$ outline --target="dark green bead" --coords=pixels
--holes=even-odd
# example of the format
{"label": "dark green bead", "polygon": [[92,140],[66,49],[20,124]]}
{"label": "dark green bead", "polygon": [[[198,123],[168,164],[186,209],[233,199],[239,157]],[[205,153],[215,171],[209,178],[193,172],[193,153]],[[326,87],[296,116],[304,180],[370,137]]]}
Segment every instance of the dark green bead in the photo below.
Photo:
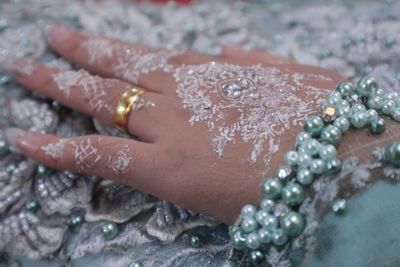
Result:
{"label": "dark green bead", "polygon": [[197,235],[192,235],[189,239],[189,243],[191,247],[195,248],[199,248],[200,247],[202,243],[200,237],[196,236]]}
{"label": "dark green bead", "polygon": [[0,139],[0,157],[2,157],[10,153],[10,148],[9,146],[5,140]]}
{"label": "dark green bead", "polygon": [[85,221],[85,217],[83,212],[79,211],[80,212],[75,212],[72,214],[71,215],[69,219],[68,224],[70,227],[75,228],[79,226]]}
{"label": "dark green bead", "polygon": [[231,260],[227,260],[225,261],[224,261],[220,267],[239,267],[239,263],[237,261]]}
{"label": "dark green bead", "polygon": [[370,131],[374,134],[379,134],[383,133],[386,129],[385,120],[381,117],[380,117],[377,119],[372,121],[370,125]]}
{"label": "dark green bead", "polygon": [[117,224],[113,222],[105,222],[102,226],[102,231],[103,235],[106,240],[111,240],[115,238],[118,234],[119,230],[119,228]]}
{"label": "dark green bead", "polygon": [[265,258],[264,254],[261,251],[257,250],[252,250],[249,254],[249,259],[252,266],[259,266],[264,262]]}
{"label": "dark green bead", "polygon": [[326,142],[330,144],[337,144],[341,141],[342,137],[341,131],[338,127],[331,125],[330,125],[323,129],[323,130],[321,134],[321,140]]}
{"label": "dark green bead", "polygon": [[326,168],[327,172],[331,174],[335,174],[339,172],[341,170],[342,166],[341,161],[338,159],[334,159],[326,163]]}
{"label": "dark green bead", "polygon": [[336,199],[332,205],[332,209],[336,214],[341,215],[345,213],[347,207],[345,199]]}
{"label": "dark green bead", "polygon": [[139,261],[132,261],[134,262],[130,262],[128,265],[128,267],[144,267],[143,263]]}
{"label": "dark green bead", "polygon": [[314,137],[318,137],[321,133],[324,128],[324,123],[323,119],[319,116],[309,116],[305,121],[304,126],[304,130],[308,133],[309,133]]}
{"label": "dark green bead", "polygon": [[17,167],[13,164],[11,164],[6,167],[6,172],[10,175],[13,173],[16,168]]}
{"label": "dark green bead", "polygon": [[39,210],[40,206],[39,205],[36,201],[32,200],[30,201],[26,204],[26,206],[27,210],[33,213],[35,213]]}
{"label": "dark green bead", "polygon": [[49,168],[41,164],[40,164],[36,167],[36,171],[37,175],[42,176],[40,177],[45,177],[49,176],[52,172],[53,171]]}
{"label": "dark green bead", "polygon": [[385,160],[391,164],[396,167],[400,167],[400,141],[396,141],[398,142],[394,142],[387,147],[385,153]]}
{"label": "dark green bead", "polygon": [[340,82],[336,89],[336,91],[340,93],[343,98],[348,96],[355,91],[353,84],[345,82],[342,82],[341,84]]}

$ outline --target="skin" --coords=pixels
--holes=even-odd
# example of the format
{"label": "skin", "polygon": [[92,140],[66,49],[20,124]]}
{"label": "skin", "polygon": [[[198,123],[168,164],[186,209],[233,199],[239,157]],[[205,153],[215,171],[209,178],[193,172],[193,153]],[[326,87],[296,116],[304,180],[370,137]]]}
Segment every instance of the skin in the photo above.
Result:
{"label": "skin", "polygon": [[[213,136],[205,124],[200,123],[192,126],[188,123],[191,111],[184,109],[176,92],[176,82],[170,75],[159,70],[141,76],[137,85],[145,89],[145,99],[155,103],[155,107],[143,108],[130,114],[127,127],[129,133],[139,137],[139,140],[102,136],[85,136],[68,139],[61,159],[55,159],[45,154],[41,147],[58,141],[62,138],[52,135],[25,132],[18,135],[14,144],[27,156],[54,169],[65,170],[94,175],[129,185],[186,208],[206,214],[226,223],[233,223],[243,205],[247,203],[257,204],[260,200],[259,185],[264,178],[274,176],[274,171],[283,161],[284,153],[293,147],[295,135],[302,130],[302,126],[291,126],[287,133],[279,137],[280,145],[279,151],[273,155],[267,175],[260,175],[265,170],[264,161],[260,159],[254,164],[243,163],[243,154],[249,154],[253,144],[238,141],[234,145],[226,146],[223,158],[218,158],[210,143]],[[301,65],[291,61],[259,51],[244,51],[237,47],[225,47],[223,55],[219,57],[212,57],[192,52],[187,52],[171,58],[168,62],[177,67],[186,64],[198,64],[214,61],[244,66],[257,64],[278,69],[285,73],[298,73],[322,75],[330,79],[325,81],[311,80],[304,82],[322,89],[327,94],[335,88],[337,83],[346,80],[333,72],[316,67]],[[88,52],[79,44],[92,37],[60,26],[51,26],[46,29],[50,45],[60,56],[93,74],[97,75],[100,82],[107,80],[107,100],[110,106],[115,106],[121,96],[132,84],[115,75],[110,67],[115,59],[111,57],[102,62],[90,62]],[[88,100],[83,97],[66,98],[58,89],[51,76],[61,70],[36,64],[32,74],[28,75],[15,72],[15,79],[26,88],[56,100],[71,108],[90,115],[109,125],[113,125],[113,114],[104,110],[98,112],[89,108]],[[89,139],[103,159],[127,145],[133,159],[125,172],[121,175],[117,175],[100,160],[96,163],[88,162],[91,167],[83,168],[76,161],[74,155],[75,147],[70,143],[79,144]],[[369,148],[365,144],[374,137],[366,131],[360,130],[357,138],[350,132],[339,151],[346,151],[346,156],[353,154],[361,155]],[[398,138],[398,126],[391,123],[392,133],[382,143]],[[82,90],[79,85],[75,85],[73,90]],[[315,113],[319,112],[320,106],[315,105]],[[300,91],[298,97],[304,97],[304,93]],[[355,145],[355,140],[364,144]],[[112,40],[117,43],[121,41]]]}

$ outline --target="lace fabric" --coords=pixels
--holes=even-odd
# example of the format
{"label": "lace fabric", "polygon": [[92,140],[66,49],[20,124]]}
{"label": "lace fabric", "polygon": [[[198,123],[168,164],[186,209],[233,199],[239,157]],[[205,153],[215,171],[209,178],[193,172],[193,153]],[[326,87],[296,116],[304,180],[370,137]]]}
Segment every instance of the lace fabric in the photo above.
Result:
{"label": "lace fabric", "polygon": [[[0,69],[18,58],[27,57],[38,60],[48,65],[70,70],[71,66],[48,51],[41,27],[43,22],[62,22],[81,29],[132,42],[140,42],[176,50],[192,49],[209,54],[219,54],[221,41],[249,48],[257,48],[297,60],[302,63],[317,65],[336,70],[350,79],[368,73],[376,77],[385,90],[399,91],[398,61],[400,36],[399,25],[399,3],[376,3],[354,2],[352,7],[338,3],[334,4],[308,3],[295,7],[285,2],[275,5],[258,3],[196,2],[193,6],[121,5],[109,0],[102,3],[87,1],[42,0],[38,1],[1,1],[0,6]],[[155,198],[137,190],[112,182],[66,172],[40,173],[38,166],[16,152],[0,160],[0,240],[1,262],[8,266],[17,262],[22,266],[54,265],[69,264],[76,266],[128,266],[129,262],[137,260],[148,266],[218,266],[226,256],[229,246],[227,227],[211,219]],[[267,256],[267,265],[276,267],[301,266],[396,266],[399,234],[395,227],[400,220],[396,214],[396,185],[379,182],[372,186],[371,170],[381,168],[379,147],[375,162],[366,163],[356,158],[346,158],[343,173],[334,177],[323,177],[315,185],[313,198],[308,199],[302,208],[308,215],[309,222],[303,235],[290,247],[270,250]],[[16,85],[5,72],[0,72],[0,128],[11,126],[69,136],[76,136],[93,132],[111,135],[123,135],[90,119],[65,110],[56,103],[31,94]],[[240,141],[246,138],[258,144],[254,136],[226,125],[219,132],[219,112],[211,113],[209,109],[194,109],[194,102],[187,100],[187,108],[193,111],[192,123],[208,123],[216,138],[214,143],[221,152],[229,142],[230,133],[234,133]],[[342,218],[330,213],[331,201],[347,193],[340,184],[344,181],[351,181],[352,187],[363,193],[356,194],[347,200],[348,214]],[[105,240],[101,232],[103,220],[117,222],[120,228],[118,236],[112,240]],[[208,101],[203,94],[198,102],[201,108],[207,102],[217,110],[239,107],[228,95],[223,105]],[[76,228],[69,226],[68,221],[79,212],[84,212],[86,222]],[[382,174],[397,181],[399,174],[397,169],[385,167]],[[203,243],[200,247],[188,245],[192,236],[200,237]],[[40,205],[40,210],[34,214],[27,206],[33,200]],[[133,76],[123,76],[135,82],[142,71],[141,64]],[[352,255],[344,251],[354,251],[354,247],[366,248],[370,249]],[[275,144],[264,148],[254,147],[255,158],[262,149],[278,148]],[[161,63],[147,69],[158,69],[169,56],[160,55]],[[185,73],[190,66],[181,68],[180,80],[188,79]],[[55,145],[47,150],[56,157],[60,149]],[[230,74],[229,81],[236,66],[224,66]],[[191,93],[181,91],[183,103]],[[249,125],[254,117],[246,110]],[[364,231],[354,232],[353,224]],[[201,81],[212,88],[213,82]],[[370,234],[380,238],[367,239]],[[261,70],[267,77],[269,70]],[[51,262],[40,260],[54,258]],[[108,49],[102,51],[108,56]],[[222,86],[211,89],[221,90]]]}

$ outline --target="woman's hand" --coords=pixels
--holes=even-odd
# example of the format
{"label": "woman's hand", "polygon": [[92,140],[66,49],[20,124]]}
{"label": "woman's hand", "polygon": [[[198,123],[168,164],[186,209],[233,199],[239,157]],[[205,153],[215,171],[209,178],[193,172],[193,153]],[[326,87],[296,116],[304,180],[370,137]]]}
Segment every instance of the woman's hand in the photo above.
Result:
{"label": "woman's hand", "polygon": [[246,52],[238,48],[226,47],[222,56],[213,57],[191,52],[178,52],[125,43],[107,38],[83,34],[60,26],[50,26],[46,30],[50,45],[62,56],[85,70],[75,71],[65,71],[40,65],[16,65],[15,78],[26,88],[56,100],[73,109],[90,115],[105,124],[114,125],[115,106],[124,92],[136,85],[146,90],[139,103],[128,117],[127,131],[138,138],[133,139],[96,135],[67,138],[46,134],[24,132],[16,129],[8,129],[5,136],[11,144],[31,158],[52,168],[94,175],[124,183],[176,204],[214,217],[231,224],[239,213],[240,207],[246,203],[257,203],[260,199],[259,184],[262,179],[274,173],[275,168],[283,163],[283,154],[293,146],[296,134],[302,130],[302,122],[307,115],[319,112],[320,106],[319,101],[327,96],[343,78],[330,71],[299,64],[261,52]]}

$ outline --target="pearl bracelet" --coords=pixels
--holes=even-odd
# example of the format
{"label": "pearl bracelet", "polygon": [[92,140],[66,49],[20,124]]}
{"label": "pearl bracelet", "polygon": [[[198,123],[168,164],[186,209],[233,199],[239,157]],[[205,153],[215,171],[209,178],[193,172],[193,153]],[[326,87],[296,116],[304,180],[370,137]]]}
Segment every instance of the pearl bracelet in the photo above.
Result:
{"label": "pearl bracelet", "polygon": [[[261,183],[262,198],[259,211],[254,205],[248,204],[243,206],[238,221],[238,225],[230,228],[231,245],[233,249],[231,254],[235,252],[249,253],[251,264],[258,265],[264,258],[262,251],[266,246],[283,246],[302,233],[306,224],[306,218],[300,213],[299,208],[306,196],[305,188],[311,185],[318,176],[338,173],[341,169],[341,163],[337,156],[336,146],[341,142],[343,134],[352,128],[363,128],[368,127],[373,134],[382,134],[385,130],[385,121],[381,115],[389,116],[394,120],[400,122],[400,99],[396,93],[386,94],[383,90],[378,88],[378,84],[374,78],[364,77],[355,85],[347,82],[339,84],[334,92],[329,95],[320,114],[308,117],[304,123],[304,131],[297,135],[294,149],[287,152],[284,159],[285,163],[276,170],[276,177],[268,177]],[[385,154],[386,162],[400,168],[400,142],[395,142],[387,147]],[[231,257],[223,266],[238,266],[238,262]],[[341,210],[338,205],[337,210]]]}

